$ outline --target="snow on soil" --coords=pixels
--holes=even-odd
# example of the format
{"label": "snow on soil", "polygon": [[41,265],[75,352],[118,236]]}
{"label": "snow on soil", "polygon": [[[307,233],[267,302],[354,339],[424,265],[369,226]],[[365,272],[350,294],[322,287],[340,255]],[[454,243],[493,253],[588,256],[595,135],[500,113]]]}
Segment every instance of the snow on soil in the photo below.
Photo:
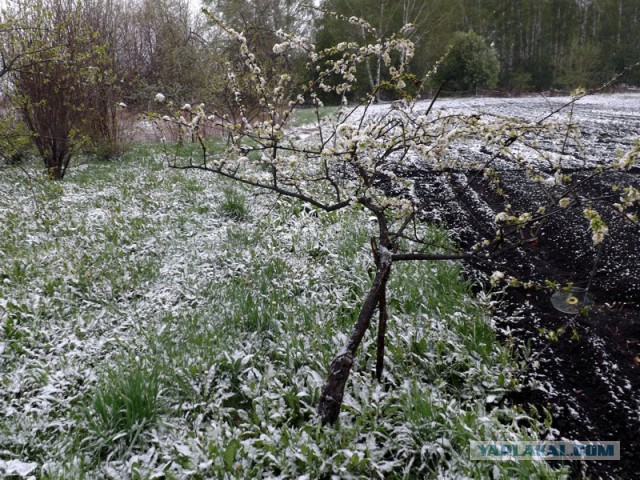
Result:
{"label": "snow on soil", "polygon": [[[577,439],[619,440],[622,446],[622,462],[591,462],[589,471],[593,478],[633,478],[640,468],[636,452],[640,445],[640,270],[640,233],[638,225],[621,220],[612,209],[595,201],[610,229],[610,236],[598,257],[585,226],[581,210],[595,198],[610,196],[619,187],[630,185],[640,188],[636,169],[626,174],[613,172],[593,177],[578,194],[585,203],[558,219],[551,219],[539,230],[536,246],[506,255],[503,263],[489,267],[477,265],[470,268],[470,276],[490,275],[493,270],[502,270],[523,280],[532,279],[542,283],[546,278],[583,286],[589,285],[596,302],[588,317],[576,320],[578,339],[562,338],[560,342],[552,342],[540,331],[567,327],[571,318],[553,309],[548,299],[553,291],[543,292],[513,291],[507,294],[496,321],[507,340],[515,337],[533,346],[531,376],[540,386],[517,399],[523,404],[532,404],[539,408],[550,406],[556,428],[562,436]],[[620,152],[629,151],[640,139],[640,94],[590,95],[568,108],[570,97],[497,99],[475,98],[438,101],[437,108],[444,112],[515,118],[528,122],[538,121],[564,106],[554,117],[558,121],[570,121],[579,125],[580,134],[565,152],[559,154],[562,138],[541,139],[539,149],[557,157],[560,168],[574,176],[574,180],[588,178],[587,169],[616,162]],[[435,172],[427,162],[416,159],[411,176],[415,181],[425,220],[446,223],[462,243],[469,245],[483,238],[491,238],[496,227],[493,218],[505,208],[505,201],[497,196],[488,182],[464,171],[446,177]],[[548,204],[548,196],[559,187],[536,184],[504,162],[496,166],[508,201],[516,211],[533,211]],[[453,156],[469,164],[480,163],[492,155],[477,144],[462,146]],[[550,167],[529,152],[536,169],[552,171]]]}

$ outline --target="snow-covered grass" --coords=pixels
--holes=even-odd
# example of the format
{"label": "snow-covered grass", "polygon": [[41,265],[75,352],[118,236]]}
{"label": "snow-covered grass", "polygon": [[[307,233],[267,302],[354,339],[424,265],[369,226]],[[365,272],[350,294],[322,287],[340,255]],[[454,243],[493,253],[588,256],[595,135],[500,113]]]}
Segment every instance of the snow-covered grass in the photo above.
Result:
{"label": "snow-covered grass", "polygon": [[534,438],[546,427],[502,400],[518,383],[519,360],[495,339],[485,299],[474,297],[455,263],[403,264],[395,268],[390,287],[390,319],[384,386],[374,382],[375,334],[371,331],[356,362],[338,427],[320,427],[314,414],[328,363],[344,343],[373,274],[368,241],[374,225],[359,211],[320,213],[298,203],[254,193],[207,174],[165,169],[156,150],[145,146],[121,162],[91,164],[71,170],[63,183],[41,181],[36,170],[4,169],[0,177],[0,477],[49,479],[144,478],[556,478],[562,475],[541,462],[489,463],[469,461],[469,440]]}

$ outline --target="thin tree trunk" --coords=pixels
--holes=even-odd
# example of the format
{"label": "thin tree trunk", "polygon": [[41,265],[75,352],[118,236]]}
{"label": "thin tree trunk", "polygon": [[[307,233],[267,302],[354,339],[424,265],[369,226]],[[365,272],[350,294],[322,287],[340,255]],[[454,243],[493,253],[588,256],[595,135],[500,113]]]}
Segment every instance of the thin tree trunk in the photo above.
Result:
{"label": "thin tree trunk", "polygon": [[383,246],[379,246],[377,254],[377,271],[372,285],[367,295],[349,339],[343,349],[332,361],[329,367],[328,376],[322,391],[318,411],[322,424],[333,424],[337,421],[342,403],[345,388],[356,353],[369,326],[376,309],[384,293],[391,269],[392,261],[392,253]]}
{"label": "thin tree trunk", "polygon": [[386,300],[386,280],[385,284],[382,288],[378,305],[379,313],[379,318],[377,340],[376,376],[377,381],[381,383],[384,368],[385,340],[388,318]]}

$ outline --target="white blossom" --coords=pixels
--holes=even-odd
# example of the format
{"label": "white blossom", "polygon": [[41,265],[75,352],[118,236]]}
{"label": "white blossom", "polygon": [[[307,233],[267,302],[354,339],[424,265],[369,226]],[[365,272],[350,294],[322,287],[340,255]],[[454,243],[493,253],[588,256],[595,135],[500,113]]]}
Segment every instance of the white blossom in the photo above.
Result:
{"label": "white blossom", "polygon": [[155,101],[159,103],[163,103],[165,100],[165,96],[161,93],[157,93],[155,97]]}
{"label": "white blossom", "polygon": [[279,44],[275,44],[272,49],[274,54],[282,54],[286,51],[289,46],[289,42],[284,42]]}
{"label": "white blossom", "polygon": [[531,221],[532,219],[532,214],[529,212],[528,212],[521,214],[518,218],[518,222],[521,223],[526,223]]}
{"label": "white blossom", "polygon": [[548,186],[553,186],[557,185],[557,179],[554,177],[549,176],[543,179],[542,179],[541,183]]}
{"label": "white blossom", "polygon": [[566,208],[570,205],[571,201],[568,197],[564,197],[560,199],[558,203],[560,207],[565,208]]}
{"label": "white blossom", "polygon": [[630,169],[633,165],[637,163],[638,157],[640,153],[640,145],[636,145],[633,149],[621,158],[617,164],[614,166],[621,169]]}
{"label": "white blossom", "polygon": [[619,210],[622,211],[626,207],[632,207],[636,203],[640,202],[640,191],[632,186],[630,186],[623,189],[624,195],[620,197],[621,204]]}
{"label": "white blossom", "polygon": [[594,231],[593,230],[592,239],[594,245],[598,245],[602,243],[609,232],[608,226],[604,226]]}
{"label": "white blossom", "polygon": [[505,212],[499,212],[495,217],[495,222],[498,223],[508,221],[511,217]]}
{"label": "white blossom", "polygon": [[590,208],[586,208],[583,213],[584,217],[589,220],[589,227],[592,231],[592,240],[594,245],[596,246],[602,243],[604,239],[609,232],[609,229],[605,222],[602,219],[598,212]]}
{"label": "white blossom", "polygon": [[499,271],[494,271],[490,278],[490,282],[492,285],[496,285],[505,278],[505,274],[503,272]]}

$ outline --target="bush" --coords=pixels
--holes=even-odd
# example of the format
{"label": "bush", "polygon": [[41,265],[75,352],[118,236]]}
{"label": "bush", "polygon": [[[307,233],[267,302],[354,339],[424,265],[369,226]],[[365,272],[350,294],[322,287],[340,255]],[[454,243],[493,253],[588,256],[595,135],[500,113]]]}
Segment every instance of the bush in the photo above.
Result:
{"label": "bush", "polygon": [[497,85],[500,66],[496,52],[492,47],[488,46],[483,38],[471,30],[470,32],[456,32],[448,52],[434,74],[433,79],[436,86],[445,83],[446,90],[459,91],[474,91],[480,88],[493,88]]}
{"label": "bush", "polygon": [[5,107],[0,115],[0,164],[11,165],[16,165],[21,164],[29,152],[32,141],[30,133],[15,111],[10,107]]}
{"label": "bush", "polygon": [[19,109],[49,176],[58,180],[64,177],[72,156],[97,138],[111,149],[116,140],[114,123],[117,93],[116,79],[110,70],[111,64],[106,42],[99,31],[86,27],[86,12],[81,1],[45,0],[34,2],[16,0],[4,14],[5,24],[9,26],[2,32],[1,43],[10,68],[6,72],[8,79],[6,94],[15,108]]}

